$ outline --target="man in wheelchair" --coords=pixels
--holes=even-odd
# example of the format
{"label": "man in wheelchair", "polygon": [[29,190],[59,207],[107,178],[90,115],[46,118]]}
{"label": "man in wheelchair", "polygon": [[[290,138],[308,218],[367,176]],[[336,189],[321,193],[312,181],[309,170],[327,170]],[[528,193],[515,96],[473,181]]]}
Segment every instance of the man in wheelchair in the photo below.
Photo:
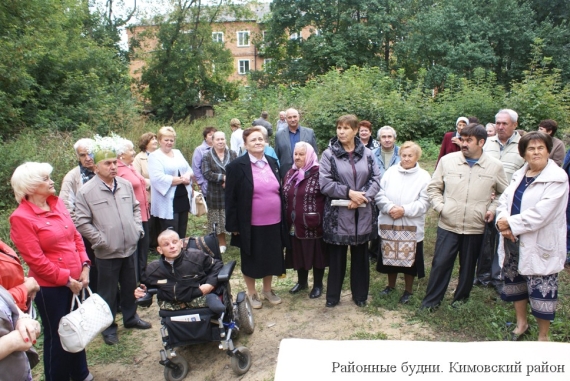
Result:
{"label": "man in wheelchair", "polygon": [[215,291],[218,281],[218,275],[223,266],[222,261],[214,258],[199,250],[190,248],[182,251],[183,242],[175,230],[165,230],[157,237],[158,244],[157,251],[162,255],[159,259],[152,262],[147,266],[140,285],[135,291],[135,298],[139,299],[138,304],[144,306],[149,306],[152,302],[152,298],[149,294],[148,303],[141,303],[140,298],[147,298],[147,288],[156,288],[159,308],[163,310],[176,310],[194,308],[207,307],[215,313],[220,314],[224,312],[226,308]]}

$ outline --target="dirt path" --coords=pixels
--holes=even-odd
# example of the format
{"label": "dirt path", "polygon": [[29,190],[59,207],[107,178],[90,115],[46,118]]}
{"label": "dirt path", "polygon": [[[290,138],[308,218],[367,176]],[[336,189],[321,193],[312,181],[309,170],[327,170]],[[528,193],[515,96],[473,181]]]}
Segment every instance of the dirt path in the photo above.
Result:
{"label": "dirt path", "polygon": [[[280,341],[284,338],[302,338],[328,340],[353,339],[425,340],[432,339],[433,334],[429,329],[418,324],[409,324],[400,311],[383,311],[381,316],[375,316],[352,304],[350,292],[343,292],[340,304],[334,308],[326,308],[324,297],[317,299],[309,299],[307,294],[292,296],[287,292],[288,288],[280,287],[276,290],[283,300],[281,305],[273,306],[265,302],[262,309],[254,310],[255,324],[255,332],[251,335],[242,334],[236,344],[248,347],[252,353],[253,363],[248,373],[239,378],[231,371],[229,357],[214,343],[198,345],[179,350],[178,354],[185,357],[189,362],[191,368],[186,380],[246,380],[257,381],[273,379],[278,355]],[[97,381],[136,381],[154,381],[164,380],[162,366],[158,363],[161,344],[159,329],[160,325],[157,308],[155,304],[152,308],[139,310],[141,317],[153,323],[153,330],[132,332],[132,337],[142,340],[141,353],[134,358],[130,365],[115,363],[91,366],[90,368]],[[239,281],[232,281],[233,292],[244,289]],[[233,279],[241,277],[234,273]]]}

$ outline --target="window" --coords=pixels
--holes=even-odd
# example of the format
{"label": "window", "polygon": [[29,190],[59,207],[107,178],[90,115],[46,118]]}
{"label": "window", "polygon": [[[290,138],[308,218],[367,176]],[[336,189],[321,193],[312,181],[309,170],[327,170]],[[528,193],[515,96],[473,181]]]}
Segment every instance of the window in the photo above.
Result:
{"label": "window", "polygon": [[271,58],[267,58],[269,59],[264,59],[263,63],[264,69],[265,70],[266,70],[268,65],[272,60]]}
{"label": "window", "polygon": [[250,46],[249,38],[250,32],[248,31],[238,31],[237,34],[237,46],[240,47]]}
{"label": "window", "polygon": [[293,41],[301,41],[302,39],[301,33],[294,32],[296,33],[290,33],[289,39]]}
{"label": "window", "polygon": [[224,32],[213,32],[212,34],[212,38],[214,42],[222,43],[224,42],[223,33]]}
{"label": "window", "polygon": [[243,75],[247,74],[250,70],[250,60],[239,60],[238,63],[238,74]]}

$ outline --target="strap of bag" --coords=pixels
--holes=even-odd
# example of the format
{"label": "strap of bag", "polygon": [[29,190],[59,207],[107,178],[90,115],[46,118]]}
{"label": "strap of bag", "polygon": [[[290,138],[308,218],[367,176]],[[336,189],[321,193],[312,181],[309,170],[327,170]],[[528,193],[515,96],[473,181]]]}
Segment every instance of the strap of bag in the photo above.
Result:
{"label": "strap of bag", "polygon": [[85,296],[86,290],[90,297],[94,294],[92,292],[89,286],[87,289],[83,288],[80,292],[81,296],[81,300],[80,301],[79,296],[74,294],[74,297],[73,297],[70,311],[73,311],[75,309],[75,305],[77,302],[77,308],[79,308],[86,298]]}

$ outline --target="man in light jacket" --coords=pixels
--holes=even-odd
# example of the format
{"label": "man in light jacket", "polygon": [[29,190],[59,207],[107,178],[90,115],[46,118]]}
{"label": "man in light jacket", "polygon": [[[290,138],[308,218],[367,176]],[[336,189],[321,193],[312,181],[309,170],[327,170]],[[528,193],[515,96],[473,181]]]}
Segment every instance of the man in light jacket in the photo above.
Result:
{"label": "man in light jacket", "polygon": [[144,234],[141,219],[140,207],[130,182],[117,176],[117,157],[113,139],[109,138],[97,139],[93,148],[96,177],[80,188],[77,194],[75,212],[75,224],[79,232],[90,241],[95,252],[98,269],[98,293],[108,304],[113,315],[113,323],[103,333],[104,342],[109,345],[118,344],[117,325],[114,321],[117,310],[117,301],[118,285],[120,285],[120,302],[125,328],[147,329],[151,328],[151,324],[139,318],[136,312],[134,293],[136,286],[134,254],[137,248],[137,242]]}
{"label": "man in light jacket", "polygon": [[502,163],[483,152],[483,148],[487,135],[485,128],[481,125],[470,124],[461,131],[461,151],[449,154],[441,158],[427,188],[427,192],[434,210],[439,213],[437,236],[431,271],[425,296],[420,309],[432,309],[438,307],[443,299],[451,277],[455,260],[458,254],[460,259],[459,281],[452,302],[467,300],[473,285],[476,261],[480,251],[486,222],[493,221],[499,198],[508,185]]}

